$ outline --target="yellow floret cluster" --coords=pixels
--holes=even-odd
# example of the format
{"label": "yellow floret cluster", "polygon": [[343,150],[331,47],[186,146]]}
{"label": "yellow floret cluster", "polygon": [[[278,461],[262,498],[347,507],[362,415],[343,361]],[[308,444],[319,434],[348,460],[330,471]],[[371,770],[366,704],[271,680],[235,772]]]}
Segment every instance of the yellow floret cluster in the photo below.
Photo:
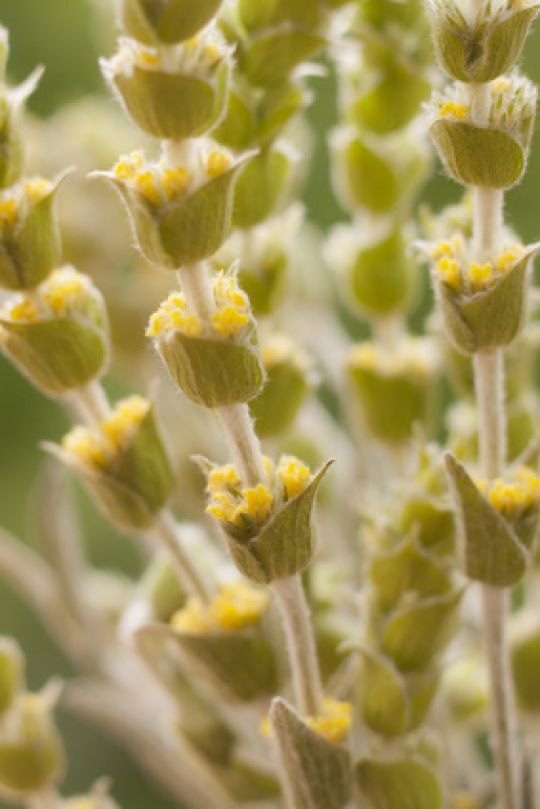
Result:
{"label": "yellow floret cluster", "polygon": [[98,429],[92,430],[85,427],[77,427],[70,431],[63,439],[62,446],[65,451],[76,458],[82,464],[96,468],[105,468],[113,461],[117,454],[129,445],[150,408],[150,403],[141,396],[133,396],[118,403],[108,418],[101,422]]}
{"label": "yellow floret cluster", "polygon": [[470,109],[468,105],[451,100],[442,100],[438,108],[438,113],[439,117],[450,117],[459,120],[466,120],[469,115]]}
{"label": "yellow floret cluster", "polygon": [[3,192],[0,196],[0,230],[7,231],[12,230],[22,218],[23,220],[30,208],[39,202],[53,190],[53,184],[48,180],[41,177],[33,177],[23,181],[7,191]]}
{"label": "yellow floret cluster", "polygon": [[204,35],[198,35],[187,41],[176,46],[166,48],[143,45],[131,39],[122,39],[117,53],[109,60],[104,61],[105,72],[112,76],[123,73],[129,75],[135,66],[146,70],[170,73],[199,74],[207,71],[212,68],[227,55],[229,50],[220,36],[210,30]]}
{"label": "yellow floret cluster", "polygon": [[425,338],[403,338],[400,342],[398,350],[389,350],[382,344],[370,341],[365,341],[354,346],[349,355],[349,363],[352,368],[384,374],[393,374],[412,373],[423,375],[431,372],[435,366],[436,357],[431,342]]}
{"label": "yellow floret cluster", "polygon": [[501,479],[497,479],[489,484],[482,480],[477,481],[477,485],[494,508],[505,517],[514,518],[531,508],[537,505],[540,500],[540,479],[533,470],[527,467],[522,467],[516,471],[513,480],[509,481]]}
{"label": "yellow floret cluster", "polygon": [[18,323],[32,323],[52,317],[62,317],[75,311],[81,310],[93,291],[88,278],[71,267],[65,267],[54,271],[33,293],[20,294],[10,299],[2,311],[2,316],[7,320]]}
{"label": "yellow floret cluster", "polygon": [[233,584],[222,585],[217,596],[207,605],[195,598],[189,599],[186,605],[173,616],[171,624],[174,629],[180,632],[192,634],[207,634],[218,631],[231,631],[240,630],[258,624],[268,605],[268,594],[256,589],[244,582],[238,582]]}
{"label": "yellow floret cluster", "polygon": [[255,535],[269,519],[275,506],[299,496],[307,487],[311,479],[311,473],[308,467],[295,457],[286,455],[280,458],[276,468],[269,458],[265,457],[264,462],[267,481],[252,487],[243,487],[239,473],[235,466],[231,464],[213,468],[207,475],[207,491],[210,496],[210,502],[206,509],[209,514],[219,521],[244,531],[248,534]]}
{"label": "yellow floret cluster", "polygon": [[[349,734],[352,722],[352,707],[351,703],[339,701],[333,698],[325,698],[322,704],[321,713],[316,716],[305,718],[306,724],[316,733],[331,743],[338,744],[343,742]],[[266,736],[270,736],[271,732],[270,720],[266,717],[261,724],[261,732]]]}
{"label": "yellow floret cluster", "polygon": [[[247,296],[240,288],[234,274],[220,272],[212,283],[215,309],[206,328],[206,336],[230,339],[237,337],[251,321],[249,301]],[[205,326],[198,315],[190,309],[183,294],[174,292],[164,301],[156,312],[152,315],[146,332],[147,336],[154,338],[165,337],[179,331],[189,337],[200,337],[205,330]]]}
{"label": "yellow floret cluster", "polygon": [[461,237],[457,236],[451,239],[438,242],[431,251],[431,257],[434,261],[434,272],[437,279],[456,291],[474,293],[487,288],[496,280],[514,267],[523,255],[523,248],[516,244],[507,246],[493,262],[484,262],[466,261],[465,256],[465,246]]}
{"label": "yellow floret cluster", "polygon": [[208,154],[197,156],[196,164],[191,167],[183,165],[171,166],[162,160],[156,163],[147,162],[142,151],[135,151],[128,155],[122,156],[112,169],[112,176],[140,195],[148,202],[155,206],[164,206],[171,202],[180,199],[206,181],[221,175],[231,167],[232,161],[228,152],[218,149],[213,149]]}

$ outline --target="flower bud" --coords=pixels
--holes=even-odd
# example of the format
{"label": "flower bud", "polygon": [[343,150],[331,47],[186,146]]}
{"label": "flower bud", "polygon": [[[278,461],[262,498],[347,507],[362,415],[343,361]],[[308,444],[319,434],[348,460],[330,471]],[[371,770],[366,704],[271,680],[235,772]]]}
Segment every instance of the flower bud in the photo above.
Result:
{"label": "flower bud", "polygon": [[118,96],[126,111],[141,129],[154,137],[175,140],[199,136],[211,129],[223,115],[227,98],[230,67],[230,50],[214,30],[195,39],[171,49],[149,48],[129,39],[120,40],[119,51],[110,60],[102,60],[101,64],[104,75]]}
{"label": "flower bud", "polygon": [[500,78],[490,85],[491,100],[487,123],[477,122],[472,115],[462,86],[456,86],[443,96],[435,93],[431,105],[433,114],[430,132],[445,167],[453,179],[464,185],[500,189],[506,189],[519,182],[525,170],[534,124],[537,93],[531,82],[518,76]]}
{"label": "flower bud", "polygon": [[338,226],[330,237],[327,248],[327,261],[337,273],[343,300],[346,305],[367,317],[384,317],[407,309],[415,292],[418,275],[416,266],[408,254],[406,239],[401,229],[388,229],[385,224],[383,229],[378,228],[367,236],[358,233],[358,227]]}
{"label": "flower bud", "polygon": [[233,226],[240,229],[250,229],[263,222],[278,211],[286,201],[290,191],[291,184],[294,179],[294,167],[295,157],[287,145],[278,143],[267,147],[254,157],[240,170],[235,188]]}
{"label": "flower bud", "polygon": [[198,672],[229,698],[236,702],[248,702],[274,693],[278,688],[277,668],[273,653],[261,629],[260,625],[268,606],[268,595],[242,582],[221,586],[219,594],[207,606],[196,599],[189,599],[187,604],[171,618],[172,637],[192,669]]}
{"label": "flower bud", "polygon": [[515,470],[511,479],[498,479],[489,483],[481,480],[473,481],[452,455],[447,454],[447,469],[457,522],[460,554],[463,569],[469,578],[499,587],[510,587],[520,581],[526,571],[529,560],[529,551],[537,535],[540,516],[540,480],[533,471],[525,467]]}
{"label": "flower bud", "polygon": [[195,3],[191,0],[134,0],[117,0],[119,24],[128,35],[146,44],[155,44],[172,45],[192,38],[209,23],[217,13],[223,0],[201,0]]}
{"label": "flower bud", "polygon": [[360,343],[353,348],[348,359],[347,373],[353,389],[359,400],[363,419],[368,430],[378,439],[392,443],[397,443],[411,439],[416,423],[429,428],[434,414],[435,376],[437,361],[432,342],[420,337],[400,341],[396,350],[390,350],[371,342]]}
{"label": "flower bud", "polygon": [[441,787],[433,770],[419,757],[398,758],[394,756],[386,760],[381,757],[360,759],[355,766],[356,779],[362,800],[369,805],[384,807],[388,809],[400,809],[403,805],[403,794],[411,796],[415,806],[419,809],[442,809],[443,800]]}
{"label": "flower bud", "polygon": [[59,263],[61,250],[60,237],[55,211],[56,194],[62,179],[61,177],[53,184],[42,178],[32,178],[21,183],[0,194],[0,287],[11,290],[25,290],[32,289],[42,282]]}
{"label": "flower bud", "polygon": [[170,497],[174,482],[174,476],[157,425],[152,405],[142,397],[134,396],[118,403],[109,417],[93,430],[77,426],[64,439],[60,448],[50,448],[64,463],[75,471],[86,485],[107,518],[124,530],[131,531],[141,531],[149,528]]}
{"label": "flower bud", "polygon": [[20,690],[24,679],[24,659],[21,651],[17,643],[10,638],[6,637],[0,637],[0,717],[10,707],[13,701]]}
{"label": "flower bud", "polygon": [[326,464],[316,475],[312,476],[309,469],[297,459],[291,456],[282,456],[276,469],[269,459],[265,459],[267,481],[252,487],[244,487],[235,466],[209,467],[207,490],[210,496],[210,503],[207,510],[219,523],[227,538],[230,552],[239,570],[247,577],[258,583],[266,583],[291,576],[303,570],[311,560],[313,552],[313,539],[312,514],[316,492],[330,464]]}
{"label": "flower bud", "polygon": [[263,438],[281,433],[292,425],[310,389],[310,373],[311,369],[310,358],[297,348],[291,340],[283,336],[276,336],[267,343],[262,352],[262,357],[266,372],[266,384],[262,391],[250,404],[250,412],[255,421],[256,430],[259,437]]}
{"label": "flower bud", "polygon": [[510,345],[520,332],[527,310],[527,297],[530,260],[535,252],[535,247],[525,250],[518,244],[506,244],[495,256],[486,256],[486,260],[480,262],[469,260],[469,248],[459,236],[435,245],[431,251],[435,291],[447,334],[453,344],[459,351],[468,354]]}
{"label": "flower bud", "polygon": [[30,694],[21,694],[16,699],[10,710],[4,715],[0,729],[0,793],[4,792],[12,798],[26,797],[43,791],[57,782],[61,776],[64,768],[64,755],[62,744],[52,718],[50,705],[45,696]]}
{"label": "flower bud", "polygon": [[258,351],[256,325],[251,313],[247,296],[238,286],[235,269],[231,268],[227,273],[219,272],[211,283],[215,309],[209,321],[204,323],[197,314],[189,308],[183,294],[173,293],[151,318],[147,334],[153,341],[172,379],[189,399],[205,407],[214,408],[248,401],[258,394],[264,382],[264,371]]}
{"label": "flower bud", "polygon": [[432,0],[429,4],[437,56],[442,69],[452,78],[465,83],[485,83],[496,79],[509,71],[519,58],[532,23],[538,14],[540,5],[535,2],[525,4],[511,0],[506,0],[501,4],[491,4],[473,19],[463,14],[456,0]]}
{"label": "flower bud", "polygon": [[354,127],[343,127],[334,131],[331,140],[334,170],[334,187],[343,206],[349,210],[363,209],[378,215],[402,208],[416,195],[419,186],[425,176],[429,156],[423,142],[403,136],[389,143],[384,141],[378,143],[365,136],[358,133]]}
{"label": "flower bud", "polygon": [[175,270],[213,255],[230,234],[233,208],[233,186],[240,163],[234,163],[227,152],[203,146],[196,153],[188,154],[184,165],[168,166],[164,162],[148,164],[139,151],[121,159],[111,172],[105,174],[119,191],[128,211],[137,245],[143,256],[153,264]]}
{"label": "flower bud", "polygon": [[60,396],[86,385],[104,372],[108,358],[108,329],[106,312],[102,296],[89,279],[69,266],[55,271],[31,294],[12,296],[0,311],[0,347],[5,354],[35,386],[49,396]]}

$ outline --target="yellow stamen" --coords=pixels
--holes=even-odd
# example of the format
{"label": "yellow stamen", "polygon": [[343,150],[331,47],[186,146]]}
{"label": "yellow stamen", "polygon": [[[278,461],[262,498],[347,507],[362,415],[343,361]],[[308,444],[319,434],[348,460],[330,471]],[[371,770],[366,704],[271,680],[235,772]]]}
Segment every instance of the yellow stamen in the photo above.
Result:
{"label": "yellow stamen", "polygon": [[179,167],[174,169],[166,168],[163,173],[162,183],[169,200],[184,195],[188,187],[190,178],[187,169],[183,167]]}
{"label": "yellow stamen", "polygon": [[0,225],[12,225],[16,219],[18,211],[18,205],[16,200],[11,197],[11,198],[0,200]]}
{"label": "yellow stamen", "polygon": [[36,305],[32,300],[25,298],[13,305],[13,306],[9,311],[9,319],[15,322],[35,322],[38,318],[38,309]]}
{"label": "yellow stamen", "polygon": [[110,459],[110,451],[108,446],[96,436],[93,432],[86,428],[82,427],[76,427],[63,438],[62,445],[63,449],[69,453],[77,457],[80,462],[91,467],[105,467],[108,463]]}
{"label": "yellow stamen", "polygon": [[219,521],[230,522],[232,523],[235,519],[236,503],[228,493],[222,492],[217,492],[213,494],[211,502],[206,508],[206,512]]}
{"label": "yellow stamen", "polygon": [[129,442],[148,413],[150,409],[150,404],[147,400],[140,396],[135,395],[118,403],[113,412],[101,425],[101,431],[112,443],[117,448],[122,447]]}
{"label": "yellow stamen", "polygon": [[249,317],[245,312],[241,311],[233,305],[229,305],[217,311],[212,316],[212,325],[215,332],[221,337],[230,338],[236,336],[249,321]]}
{"label": "yellow stamen", "polygon": [[286,498],[289,499],[296,497],[304,491],[309,482],[311,475],[309,468],[295,457],[291,456],[283,456],[280,460],[277,470],[277,474],[284,487]]}
{"label": "yellow stamen", "polygon": [[465,120],[468,116],[469,112],[469,108],[466,104],[450,101],[446,101],[439,109],[439,117],[452,117],[461,120]]}
{"label": "yellow stamen", "polygon": [[264,484],[258,484],[257,487],[244,489],[242,492],[244,503],[239,506],[235,513],[235,519],[244,514],[246,514],[251,517],[257,522],[262,524],[266,521],[271,512],[274,501],[273,496]]}
{"label": "yellow stamen", "polygon": [[244,628],[258,623],[268,604],[269,599],[267,593],[257,590],[241,581],[235,584],[222,586],[220,595],[215,598],[210,607],[210,613],[213,621],[223,630],[235,630]]}
{"label": "yellow stamen", "polygon": [[156,205],[162,203],[162,195],[156,181],[155,177],[151,171],[146,170],[135,175],[134,182],[135,186],[137,189],[147,200]]}
{"label": "yellow stamen", "polygon": [[190,598],[185,606],[174,615],[171,621],[171,626],[176,631],[188,634],[207,634],[213,629],[211,621],[206,608],[198,599]]}
{"label": "yellow stamen", "polygon": [[312,730],[330,742],[338,744],[346,738],[350,730],[352,719],[352,706],[350,703],[340,702],[332,698],[326,698],[323,702],[322,710],[321,714],[315,717],[309,717],[305,720]]}
{"label": "yellow stamen", "polygon": [[209,155],[207,161],[207,172],[210,177],[217,177],[221,175],[231,167],[231,158],[225,153],[214,149]]}
{"label": "yellow stamen", "polygon": [[52,274],[42,287],[42,297],[55,313],[59,315],[63,315],[71,308],[81,304],[84,299],[85,284],[83,278],[75,272],[67,271],[59,271]]}
{"label": "yellow stamen", "polygon": [[208,476],[208,483],[207,488],[209,492],[217,492],[226,489],[240,486],[241,481],[236,467],[232,464],[228,464],[223,466],[212,469]]}
{"label": "yellow stamen", "polygon": [[480,290],[486,287],[493,280],[493,267],[489,262],[482,265],[475,262],[471,262],[468,267],[467,278],[469,282],[476,290]]}
{"label": "yellow stamen", "polygon": [[436,271],[440,279],[449,286],[458,291],[462,288],[462,279],[458,263],[453,259],[446,257],[442,257],[436,266]]}

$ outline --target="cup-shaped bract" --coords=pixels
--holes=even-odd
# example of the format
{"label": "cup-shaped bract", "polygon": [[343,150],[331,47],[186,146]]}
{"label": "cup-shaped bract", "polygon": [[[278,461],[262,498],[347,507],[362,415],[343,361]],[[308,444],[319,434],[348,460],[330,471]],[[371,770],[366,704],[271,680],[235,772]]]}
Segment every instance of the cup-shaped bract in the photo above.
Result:
{"label": "cup-shaped bract", "polygon": [[478,121],[472,113],[462,85],[453,86],[443,95],[436,93],[431,101],[432,117],[430,132],[444,166],[452,178],[463,185],[499,189],[510,188],[520,181],[525,170],[535,119],[537,92],[531,82],[516,75],[501,77],[489,85],[490,105],[487,121]]}
{"label": "cup-shaped bract", "polygon": [[149,401],[139,396],[134,396],[118,403],[110,415],[95,428],[77,427],[66,435],[60,447],[50,447],[52,451],[69,467],[74,470],[93,496],[97,505],[109,519],[123,530],[140,532],[150,528],[171,495],[174,483],[174,474],[156,420],[153,407]]}
{"label": "cup-shaped bract", "polygon": [[209,468],[207,490],[211,499],[207,510],[219,523],[225,533],[233,560],[244,575],[258,583],[267,583],[292,576],[306,568],[314,555],[312,515],[316,493],[329,464],[313,476],[307,466],[292,456],[283,456],[275,468],[270,459],[265,459],[266,481],[253,486],[244,486],[236,468],[232,465]]}
{"label": "cup-shaped bract", "polygon": [[247,296],[238,286],[235,267],[226,272],[220,272],[212,279],[210,293],[215,307],[209,320],[204,320],[191,308],[182,293],[172,293],[151,318],[147,333],[152,340],[172,379],[189,399],[207,408],[215,408],[249,401],[261,391],[265,376],[257,341],[256,325],[251,312]]}
{"label": "cup-shaped bract", "polygon": [[157,266],[175,270],[182,266],[191,264],[213,255],[229,236],[232,224],[234,184],[240,163],[234,162],[228,152],[204,144],[179,163],[170,165],[163,160],[158,163],[147,163],[141,152],[135,152],[121,159],[111,172],[105,173],[119,192],[127,208],[137,246],[144,257]]}
{"label": "cup-shaped bract", "polygon": [[433,36],[439,64],[451,78],[466,83],[488,83],[507,73],[519,58],[533,22],[539,12],[540,4],[536,2],[521,3],[510,1],[485,7],[481,15],[465,15],[457,0],[429,0],[429,8],[432,21]]}
{"label": "cup-shaped bract", "polygon": [[207,132],[218,123],[224,113],[227,100],[230,68],[230,49],[213,29],[196,39],[170,49],[162,49],[143,46],[133,40],[120,40],[119,49],[111,59],[102,61],[102,70],[128,114],[141,129],[154,137],[175,140],[199,136]]}
{"label": "cup-shaped bract", "polygon": [[3,718],[0,730],[0,794],[4,794],[13,799],[27,799],[46,790],[58,782],[64,770],[64,753],[61,740],[54,723],[51,706],[46,696],[23,693],[18,696],[10,709]]}
{"label": "cup-shaped bract", "polygon": [[117,5],[118,20],[125,33],[141,42],[148,44],[174,45],[194,37],[212,20],[219,11],[223,0],[201,0],[195,3],[191,0],[122,0],[118,0]]}
{"label": "cup-shaped bract", "polygon": [[109,352],[109,337],[107,316],[103,298],[89,278],[68,266],[55,271],[31,293],[23,293],[9,297],[0,313],[0,349],[34,385],[46,394],[54,397],[63,395],[87,385],[101,376],[106,369]]}
{"label": "cup-shaped bract", "polygon": [[432,423],[436,401],[436,368],[437,360],[433,345],[428,338],[412,338],[403,342],[397,351],[390,351],[372,342],[359,343],[351,350],[347,366],[347,376],[360,405],[362,419],[368,431],[378,439],[395,444],[411,439],[416,424],[429,429]]}
{"label": "cup-shaped bract", "polygon": [[39,177],[34,177],[23,181],[0,194],[0,287],[9,290],[30,290],[40,284],[59,263],[61,254],[60,237],[55,209],[56,195],[62,176],[53,183]]}

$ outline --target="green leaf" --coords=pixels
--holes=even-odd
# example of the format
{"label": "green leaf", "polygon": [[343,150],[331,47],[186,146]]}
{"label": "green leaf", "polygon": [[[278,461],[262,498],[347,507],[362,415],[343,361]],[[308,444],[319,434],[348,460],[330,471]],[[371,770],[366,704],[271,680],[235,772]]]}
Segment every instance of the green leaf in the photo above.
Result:
{"label": "green leaf", "polygon": [[283,699],[275,698],[270,709],[270,720],[275,738],[287,793],[290,797],[291,809],[345,809],[351,795],[351,763],[348,751],[344,748],[329,742],[313,731]]}
{"label": "green leaf", "polygon": [[260,223],[276,212],[286,193],[291,174],[291,162],[289,157],[277,148],[267,148],[254,157],[244,166],[240,172],[235,186],[233,223],[236,228],[249,229]]}
{"label": "green leaf", "polygon": [[417,277],[416,267],[408,256],[406,244],[400,229],[393,229],[385,238],[359,252],[350,271],[350,284],[353,301],[362,311],[372,315],[383,316],[406,308],[413,294]]}
{"label": "green leaf", "polygon": [[440,787],[436,778],[432,771],[422,763],[412,758],[385,762],[379,760],[364,758],[357,763],[355,771],[357,782],[363,797],[367,802],[369,809],[440,809],[442,805],[442,796]]}
{"label": "green leaf", "polygon": [[252,39],[241,55],[241,66],[250,80],[255,84],[265,86],[274,84],[287,78],[297,65],[308,60],[324,47],[325,39],[319,35],[297,29],[293,29],[257,36]]}
{"label": "green leaf", "polygon": [[511,662],[513,678],[517,696],[520,706],[523,710],[536,713],[540,711],[540,680],[538,676],[540,669],[540,628],[536,615],[526,632],[517,632],[511,643]]}
{"label": "green leaf", "polygon": [[499,587],[510,587],[520,581],[527,569],[528,553],[519,540],[512,526],[491,505],[481,493],[463,467],[449,452],[446,457],[446,465],[455,508],[462,565],[466,574],[469,578]]}
{"label": "green leaf", "polygon": [[347,145],[343,156],[345,177],[355,203],[377,213],[382,213],[392,210],[398,201],[400,192],[398,179],[392,165],[381,157],[376,151],[366,146],[358,136]]}
{"label": "green leaf", "polygon": [[0,637],[0,717],[4,711],[10,707],[16,695],[22,687],[24,679],[24,658],[19,646],[15,641],[8,637]]}
{"label": "green leaf", "polygon": [[316,492],[332,460],[321,468],[304,491],[295,498],[282,505],[257,536],[245,542],[228,537],[229,550],[236,565],[244,575],[258,583],[269,583],[276,580],[289,577],[303,570],[311,562],[313,551],[313,537],[312,514]]}
{"label": "green leaf", "polygon": [[160,0],[120,0],[119,7],[119,15],[122,28],[133,37],[146,44],[152,44],[161,43],[167,45],[172,45],[190,39],[203,29],[219,10],[222,0],[199,0],[195,3],[191,0],[168,0],[164,2]]}
{"label": "green leaf", "polygon": [[262,438],[278,434],[292,425],[309,391],[309,387],[305,373],[292,362],[285,361],[272,365],[267,371],[267,379],[264,389],[250,404],[251,415],[254,419],[258,436]]}

